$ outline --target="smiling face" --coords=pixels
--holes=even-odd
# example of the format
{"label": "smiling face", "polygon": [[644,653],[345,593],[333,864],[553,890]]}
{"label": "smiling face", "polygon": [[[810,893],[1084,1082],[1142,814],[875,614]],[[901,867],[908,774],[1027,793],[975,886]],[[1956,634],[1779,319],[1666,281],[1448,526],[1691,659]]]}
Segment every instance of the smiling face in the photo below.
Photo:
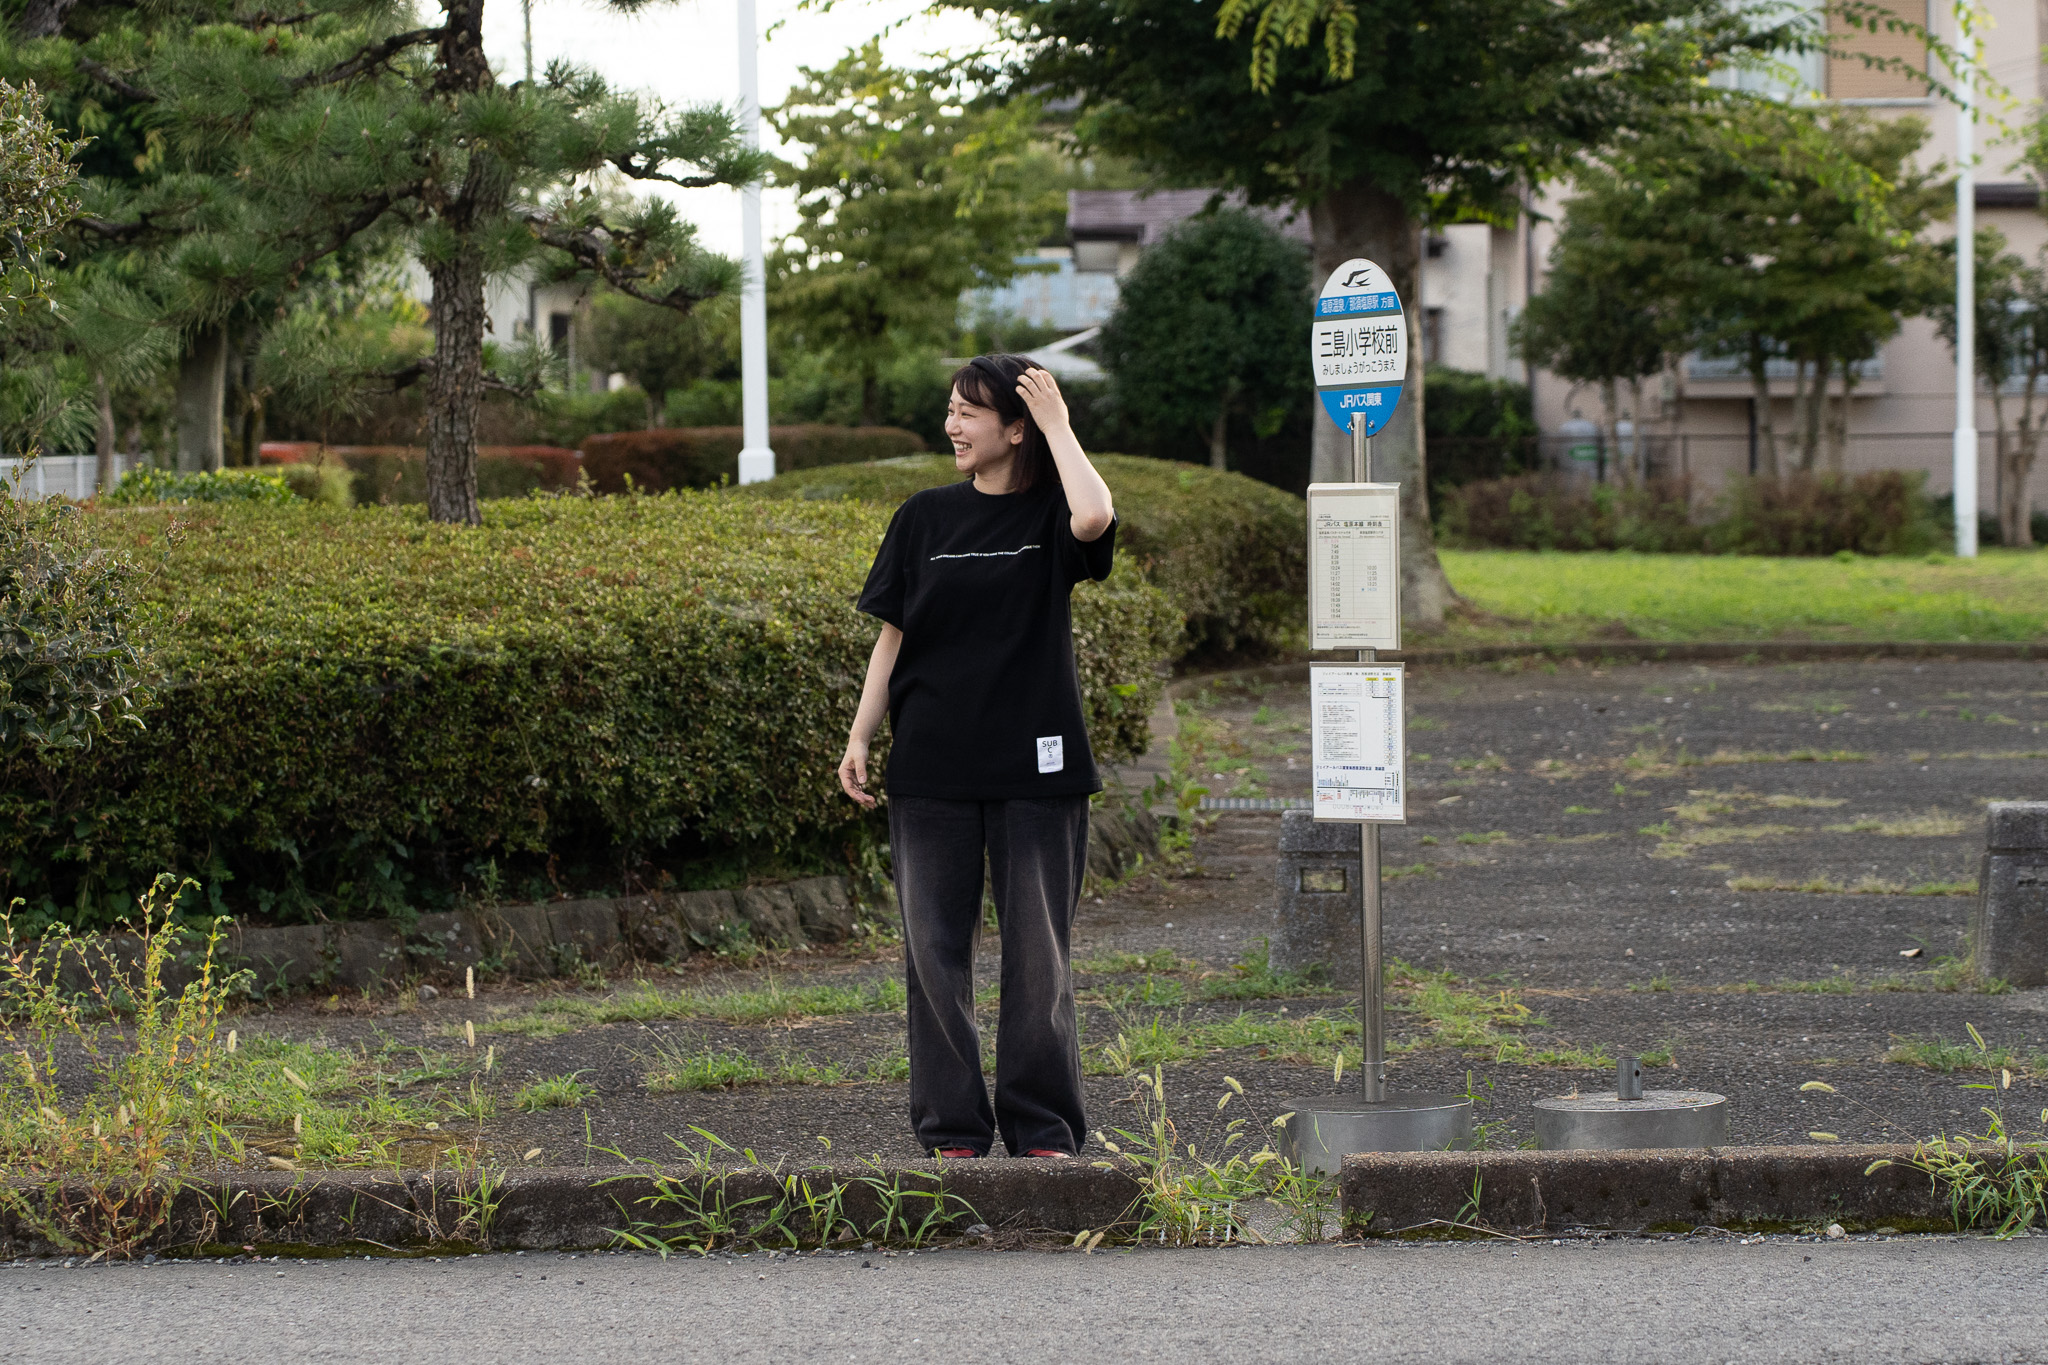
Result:
{"label": "smiling face", "polygon": [[977,486],[988,492],[1006,492],[1011,470],[1024,439],[1025,423],[1021,420],[1005,425],[995,411],[969,401],[955,388],[949,402],[945,431],[953,447],[956,470],[974,475]]}

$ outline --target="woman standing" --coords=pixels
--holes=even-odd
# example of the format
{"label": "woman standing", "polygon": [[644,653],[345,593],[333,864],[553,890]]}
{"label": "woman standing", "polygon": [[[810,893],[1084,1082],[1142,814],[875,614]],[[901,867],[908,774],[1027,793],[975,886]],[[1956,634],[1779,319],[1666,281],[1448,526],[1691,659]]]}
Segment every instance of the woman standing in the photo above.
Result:
{"label": "woman standing", "polygon": [[[897,509],[858,605],[883,621],[838,776],[847,795],[866,808],[877,803],[867,790],[869,745],[885,711],[893,724],[887,787],[892,860],[904,922],[912,1121],[924,1150],[945,1157],[983,1157],[999,1132],[1012,1156],[1070,1157],[1086,1137],[1077,1026],[1069,962],[1069,933],[1086,863],[1089,795],[1101,789],[1086,732],[1071,636],[1069,596],[1075,582],[1108,577],[1116,523],[1109,490],[1078,444],[1053,375],[1014,355],[979,356],[955,374],[945,428],[966,481],[917,493]],[[974,1007],[973,960],[981,920],[984,864],[996,904],[1002,952],[994,1106],[984,1085]]]}

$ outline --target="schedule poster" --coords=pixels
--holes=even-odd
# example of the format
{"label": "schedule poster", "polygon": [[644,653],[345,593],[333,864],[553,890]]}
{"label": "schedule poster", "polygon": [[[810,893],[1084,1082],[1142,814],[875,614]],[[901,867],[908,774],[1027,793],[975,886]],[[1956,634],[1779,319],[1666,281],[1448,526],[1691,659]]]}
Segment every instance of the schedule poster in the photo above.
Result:
{"label": "schedule poster", "polygon": [[1315,666],[1311,670],[1310,689],[1313,767],[1313,814],[1317,821],[1405,822],[1405,742],[1403,718],[1403,670],[1401,665]]}
{"label": "schedule poster", "polygon": [[1401,616],[1400,585],[1400,513],[1398,484],[1323,484],[1310,486],[1308,497],[1311,649],[1400,649]]}

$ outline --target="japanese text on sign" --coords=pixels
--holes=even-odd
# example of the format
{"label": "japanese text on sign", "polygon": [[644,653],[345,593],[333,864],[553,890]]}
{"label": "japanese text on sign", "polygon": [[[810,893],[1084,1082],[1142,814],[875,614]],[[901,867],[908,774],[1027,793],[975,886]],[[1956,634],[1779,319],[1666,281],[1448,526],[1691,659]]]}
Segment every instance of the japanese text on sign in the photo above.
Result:
{"label": "japanese text on sign", "polygon": [[1399,484],[1319,484],[1309,487],[1311,649],[1400,648],[1400,527]]}
{"label": "japanese text on sign", "polygon": [[1405,821],[1405,740],[1403,730],[1403,671],[1400,665],[1319,666],[1312,667],[1310,687],[1313,769],[1313,814],[1317,820],[1395,822]]}

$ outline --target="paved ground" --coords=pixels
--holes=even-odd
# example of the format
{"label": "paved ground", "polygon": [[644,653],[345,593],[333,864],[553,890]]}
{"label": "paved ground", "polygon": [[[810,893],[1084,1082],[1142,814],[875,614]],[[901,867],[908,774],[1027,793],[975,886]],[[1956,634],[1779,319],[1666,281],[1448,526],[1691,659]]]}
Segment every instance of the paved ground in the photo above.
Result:
{"label": "paved ground", "polygon": [[456,1362],[551,1359],[1039,1362],[1058,1359],[1225,1362],[1339,1359],[1430,1362],[1700,1362],[2015,1362],[2048,1360],[2048,1237],[1998,1245],[1981,1239],[1910,1238],[1876,1242],[1757,1241],[1406,1245],[1080,1254],[970,1252],[657,1260],[636,1256],[500,1256],[429,1262],[183,1263],[64,1269],[55,1265],[0,1267],[0,1359],[55,1365],[112,1360],[239,1362]]}
{"label": "paved ground", "polygon": [[[2048,991],[1988,995],[1964,988],[1942,961],[1960,952],[1987,799],[2048,797],[2048,674],[2038,664],[1891,661],[1856,664],[1437,669],[1412,678],[1409,740],[1415,775],[1409,824],[1386,835],[1388,953],[1528,1007],[1515,1057],[1494,1046],[1443,1046],[1431,1020],[1411,1009],[1393,1015],[1396,1083],[1431,1089],[1475,1084],[1504,1144],[1525,1138],[1530,1100],[1605,1083],[1589,1059],[1621,1049],[1670,1053],[1651,1081],[1729,1093],[1736,1142],[1804,1141],[1813,1130],[1873,1140],[1982,1127],[1984,1069],[1945,1072],[1885,1059],[1912,1048],[1945,1065],[1983,1061],[1967,1032],[1974,1025],[2015,1075],[2010,1114],[2026,1120],[2048,1102]],[[555,1164],[608,1159],[585,1144],[658,1157],[695,1124],[770,1159],[834,1152],[912,1156],[901,1080],[651,1094],[644,1081],[664,1056],[734,1052],[763,1063],[887,1070],[901,1058],[901,1014],[890,1012],[748,1024],[650,1018],[545,1037],[486,1031],[473,1053],[458,1039],[463,1021],[501,1024],[545,999],[539,988],[509,986],[470,1000],[301,1003],[241,1025],[347,1047],[422,1048],[462,1084],[487,1046],[497,1066],[481,1084],[499,1103],[482,1136],[501,1155]],[[1094,970],[1082,977],[1091,1056],[1118,1037],[1223,1025],[1245,1009],[1268,1021],[1342,1010],[1345,998],[1219,1001],[1202,998],[1270,927],[1277,817],[1247,814],[1217,820],[1169,875],[1140,880],[1083,908],[1076,957],[1104,968],[1107,954],[1167,952],[1191,965],[1176,973]],[[1212,689],[1182,716],[1182,765],[1219,793],[1305,793],[1306,687],[1290,684],[1251,690]],[[1249,1091],[1238,1111],[1265,1115],[1287,1094],[1328,1087],[1329,1046],[1199,1047],[1166,1068],[1185,1137],[1219,1140],[1213,1101],[1231,1075]],[[887,948],[862,960],[800,955],[765,971],[689,971],[660,981],[695,988],[887,980],[901,970]],[[576,1073],[597,1092],[590,1103],[528,1115],[511,1112],[512,1094],[535,1079]],[[1090,1080],[1094,1121],[1125,1126],[1137,1118],[1129,1081],[1105,1073]],[[1800,1092],[1815,1077],[1838,1086],[1835,1097]],[[450,1119],[434,1143],[475,1128]]]}

